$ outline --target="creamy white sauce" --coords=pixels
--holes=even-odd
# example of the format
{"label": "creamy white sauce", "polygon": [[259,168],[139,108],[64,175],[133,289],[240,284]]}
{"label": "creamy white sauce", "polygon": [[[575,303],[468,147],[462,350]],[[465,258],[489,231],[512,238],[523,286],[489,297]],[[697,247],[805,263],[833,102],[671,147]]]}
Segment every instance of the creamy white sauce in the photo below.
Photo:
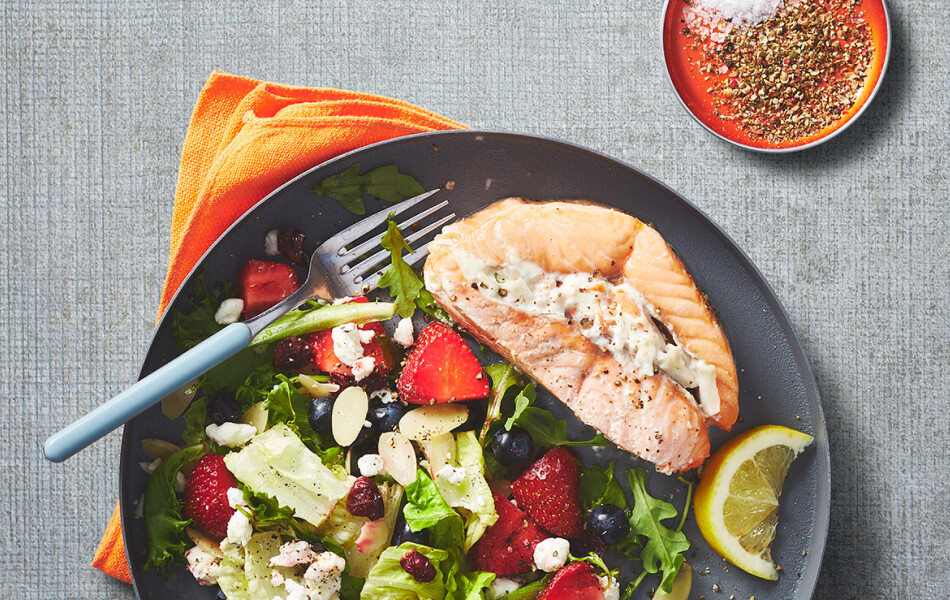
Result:
{"label": "creamy white sauce", "polygon": [[[641,379],[662,371],[685,389],[697,388],[701,410],[708,416],[719,413],[720,402],[716,383],[716,368],[690,352],[675,339],[668,343],[654,321],[662,322],[657,312],[634,287],[626,283],[614,283],[600,274],[582,273],[563,274],[547,272],[536,264],[511,257],[502,265],[497,265],[457,250],[454,255],[465,280],[474,285],[481,294],[494,301],[533,316],[542,316],[570,324],[602,351],[610,353],[626,371]],[[640,311],[623,310],[621,299],[636,306]]]}

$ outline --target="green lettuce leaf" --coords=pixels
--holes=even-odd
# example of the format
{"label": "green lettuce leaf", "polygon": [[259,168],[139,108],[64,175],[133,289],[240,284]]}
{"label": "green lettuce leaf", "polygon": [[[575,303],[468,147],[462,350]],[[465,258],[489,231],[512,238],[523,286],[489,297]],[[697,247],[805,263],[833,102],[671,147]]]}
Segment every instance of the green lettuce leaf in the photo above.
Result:
{"label": "green lettuce leaf", "polygon": [[567,421],[556,419],[549,411],[533,405],[536,398],[536,389],[533,383],[529,383],[518,395],[515,400],[515,409],[512,415],[505,423],[505,428],[509,430],[514,425],[524,428],[531,436],[538,450],[544,450],[563,445],[572,446],[603,446],[611,443],[606,437],[598,432],[591,440],[583,441],[575,441],[567,438]]}
{"label": "green lettuce leaf", "polygon": [[673,581],[684,561],[684,554],[691,546],[683,532],[667,528],[661,521],[677,516],[677,511],[671,504],[650,496],[645,487],[645,469],[635,468],[627,472],[628,479],[634,500],[630,515],[630,521],[632,534],[643,536],[647,540],[639,555],[646,573],[662,573],[659,590],[666,594],[672,591]]}
{"label": "green lettuce leaf", "polygon": [[[275,382],[265,395],[264,408],[268,410],[268,428],[280,423],[286,424],[305,444],[308,448],[318,454],[323,462],[329,466],[342,464],[345,457],[344,449],[335,444],[331,436],[320,434],[311,428],[307,415],[312,399],[309,395],[302,392],[294,385],[296,380],[278,373],[275,378]],[[314,377],[319,380],[324,378]]]}
{"label": "green lettuce leaf", "polygon": [[490,400],[485,423],[480,431],[479,440],[483,445],[490,439],[489,430],[494,422],[502,417],[502,404],[506,394],[510,388],[522,385],[522,376],[512,365],[505,363],[495,364],[483,368],[490,378],[492,385],[489,396]]}
{"label": "green lettuce leaf", "polygon": [[[214,316],[220,304],[208,288],[204,279],[204,269],[202,266],[197,273],[193,292],[190,298],[192,302],[192,311],[185,313],[172,306],[171,311],[172,325],[175,336],[175,345],[181,350],[186,350],[192,348],[224,327],[215,321]],[[230,295],[230,287],[226,286],[225,292]]]}
{"label": "green lettuce leaf", "polygon": [[588,467],[581,464],[581,483],[579,487],[579,498],[583,506],[588,510],[602,504],[612,504],[628,512],[628,507],[624,493],[614,475],[613,462],[607,468],[596,465]]}
{"label": "green lettuce leaf", "polygon": [[343,207],[357,215],[366,214],[362,198],[364,194],[370,195],[392,203],[423,193],[424,189],[416,179],[409,175],[400,173],[395,165],[388,165],[376,168],[361,175],[359,171],[359,163],[354,163],[342,172],[325,178],[311,191],[319,196],[329,197],[339,202]]}
{"label": "green lettuce leaf", "polygon": [[484,465],[482,448],[472,431],[459,433],[456,437],[456,449],[450,462],[451,466],[462,468],[466,476],[457,486],[437,477],[434,483],[448,505],[463,512],[465,535],[462,548],[465,553],[478,541],[487,529],[497,521],[498,516],[495,509],[491,490],[484,476]]}
{"label": "green lettuce leaf", "polygon": [[438,488],[424,470],[419,469],[415,481],[405,487],[407,505],[404,508],[404,516],[409,527],[414,531],[420,531],[426,528],[430,529],[435,547],[448,548],[459,545],[463,538],[463,518],[445,500]]}
{"label": "green lettuce leaf", "polygon": [[[443,600],[446,596],[443,571],[441,569],[442,563],[450,556],[447,551],[407,542],[397,547],[390,547],[383,551],[378,562],[374,565],[364,583],[360,598],[368,600]],[[402,568],[399,561],[405,554],[413,549],[427,557],[436,569],[436,576],[431,582],[418,582]]]}
{"label": "green lettuce leaf", "polygon": [[446,322],[450,321],[448,314],[440,307],[436,303],[430,292],[425,289],[422,279],[402,257],[402,252],[407,251],[411,253],[411,249],[399,230],[395,222],[388,220],[387,231],[383,236],[381,243],[382,247],[391,253],[391,264],[383,274],[379,281],[378,286],[382,289],[386,289],[394,301],[396,311],[402,318],[410,318],[417,307],[434,318]]}
{"label": "green lettuce leaf", "polygon": [[186,541],[185,529],[192,521],[183,518],[181,502],[174,489],[176,476],[183,466],[200,458],[206,450],[201,444],[186,447],[176,452],[162,462],[148,481],[143,499],[143,513],[148,542],[148,551],[145,566],[145,570],[156,570],[168,577],[172,568],[185,563],[184,554],[189,545]]}

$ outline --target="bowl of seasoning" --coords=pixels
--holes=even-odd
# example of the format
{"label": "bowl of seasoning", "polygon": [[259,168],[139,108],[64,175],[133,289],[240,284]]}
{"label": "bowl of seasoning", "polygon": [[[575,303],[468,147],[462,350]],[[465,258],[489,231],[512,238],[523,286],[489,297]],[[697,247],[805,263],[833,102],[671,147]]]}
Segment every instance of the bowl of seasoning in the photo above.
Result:
{"label": "bowl of seasoning", "polygon": [[662,25],[664,60],[669,81],[683,106],[704,127],[717,136],[746,149],[773,153],[798,151],[817,145],[839,134],[863,113],[880,86],[887,65],[891,36],[889,19],[884,0],[666,0]]}

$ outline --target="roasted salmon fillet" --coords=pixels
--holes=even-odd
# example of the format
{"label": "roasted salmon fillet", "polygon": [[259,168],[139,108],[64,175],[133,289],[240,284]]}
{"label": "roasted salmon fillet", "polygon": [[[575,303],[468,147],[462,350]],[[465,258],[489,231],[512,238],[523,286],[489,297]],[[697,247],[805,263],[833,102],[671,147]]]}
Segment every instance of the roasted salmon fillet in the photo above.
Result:
{"label": "roasted salmon fillet", "polygon": [[714,313],[681,261],[655,229],[621,211],[582,201],[537,202],[509,197],[445,228],[430,244],[424,271],[425,286],[456,322],[554,394],[584,422],[601,431],[618,446],[656,465],[660,472],[681,472],[700,465],[709,454],[708,423],[729,431],[738,416],[738,390],[736,371],[729,343]]}

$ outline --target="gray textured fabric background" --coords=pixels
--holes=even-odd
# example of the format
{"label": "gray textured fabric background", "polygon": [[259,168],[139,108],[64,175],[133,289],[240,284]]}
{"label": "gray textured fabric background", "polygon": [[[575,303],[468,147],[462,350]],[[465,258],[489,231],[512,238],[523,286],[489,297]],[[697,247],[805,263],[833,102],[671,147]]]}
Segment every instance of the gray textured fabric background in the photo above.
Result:
{"label": "gray textured fabric background", "polygon": [[659,52],[659,0],[622,2],[314,0],[308,3],[192,1],[6,2],[2,3],[2,179],[0,183],[0,412],[5,432],[0,438],[0,598],[131,598],[132,590],[88,566],[117,497],[118,432],[63,465],[50,465],[41,458],[42,439],[134,381],[151,333],[167,260],[168,236],[180,149],[196,96],[213,68],[285,83],[344,88],[395,96],[475,127],[535,133],[579,143],[634,164],[683,193],[722,226],[756,262],[791,315],[810,357],[823,398],[832,448],[833,499],[831,531],[817,598],[949,598],[950,504],[946,472],[950,457],[950,329],[950,207],[949,4],[922,0],[892,1],[893,51],[889,72],[876,102],[850,130],[818,149],[794,155],[762,156],[733,148],[711,137],[683,112],[665,81]]}

